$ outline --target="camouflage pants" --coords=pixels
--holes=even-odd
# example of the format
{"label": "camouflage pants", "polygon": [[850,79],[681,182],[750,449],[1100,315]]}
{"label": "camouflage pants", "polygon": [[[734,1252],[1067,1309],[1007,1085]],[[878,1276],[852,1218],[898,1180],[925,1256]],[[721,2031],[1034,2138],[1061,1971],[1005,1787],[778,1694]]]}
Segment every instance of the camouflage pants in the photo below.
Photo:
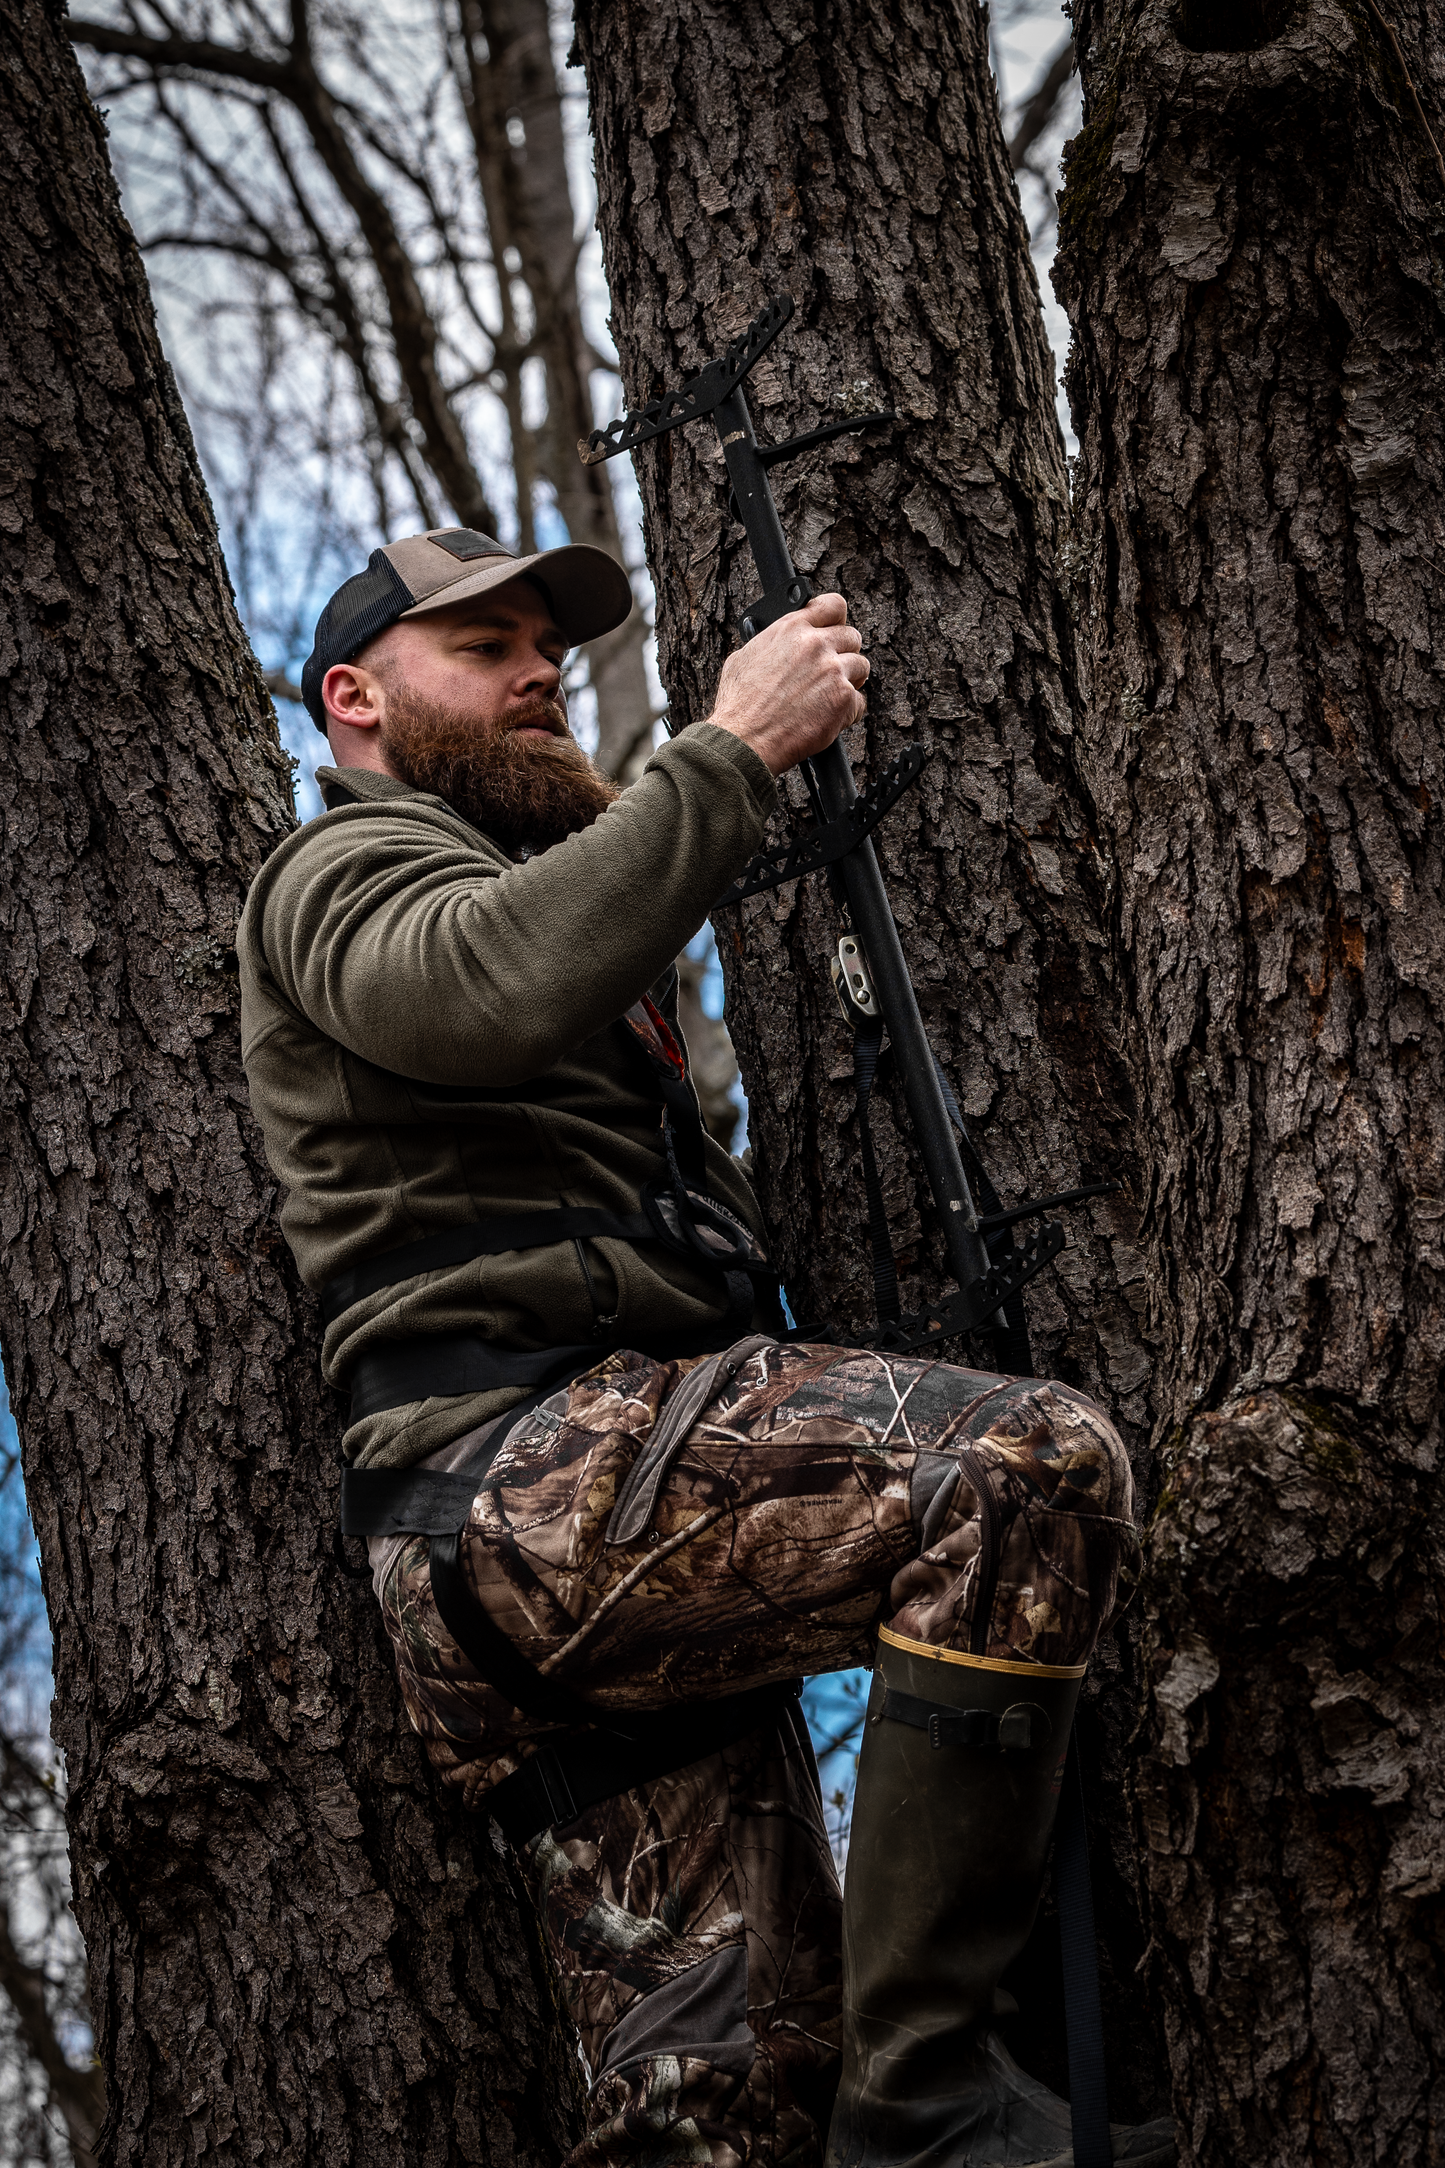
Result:
{"label": "camouflage pants", "polygon": [[[1024,1664],[1082,1667],[1134,1561],[1130,1471],[1115,1432],[1096,1407],[1068,1387],[862,1352],[763,1342],[687,1428],[646,1525],[629,1544],[607,1544],[609,1519],[640,1454],[694,1365],[621,1352],[512,1426],[477,1495],[463,1546],[467,1571],[488,1611],[528,1660],[608,1708],[654,1710],[867,1661],[876,1623],[909,1640]],[[783,1724],[603,1803],[531,1841],[523,1860],[592,2080],[586,2136],[568,2168],[695,2162],[726,2168],[817,2168],[836,2072],[841,1904],[808,1750]],[[475,1804],[526,1756],[539,1731],[476,1676],[436,1615],[423,1539],[396,1539],[373,1560],[408,1711],[443,1776]],[[433,1462],[463,1468],[480,1433]]]}

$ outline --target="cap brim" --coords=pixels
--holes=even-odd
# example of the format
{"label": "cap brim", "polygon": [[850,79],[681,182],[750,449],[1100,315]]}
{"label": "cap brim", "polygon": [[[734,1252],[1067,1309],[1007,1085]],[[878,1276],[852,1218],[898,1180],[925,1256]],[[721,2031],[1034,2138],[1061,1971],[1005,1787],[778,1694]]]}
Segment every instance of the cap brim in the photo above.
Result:
{"label": "cap brim", "polygon": [[605,552],[592,546],[571,544],[523,557],[492,557],[400,614],[407,621],[440,612],[531,573],[546,587],[558,627],[572,646],[592,640],[624,623],[635,601],[625,569]]}

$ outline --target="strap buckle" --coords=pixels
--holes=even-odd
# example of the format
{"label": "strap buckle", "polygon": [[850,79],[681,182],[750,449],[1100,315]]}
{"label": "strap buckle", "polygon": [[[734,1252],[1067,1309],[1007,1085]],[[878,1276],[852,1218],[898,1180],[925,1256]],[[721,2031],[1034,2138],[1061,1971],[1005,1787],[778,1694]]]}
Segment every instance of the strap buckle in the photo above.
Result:
{"label": "strap buckle", "polygon": [[841,937],[830,966],[834,986],[844,1023],[855,1032],[860,1017],[871,1021],[881,1013],[860,942],[850,931]]}
{"label": "strap buckle", "polygon": [[886,1689],[882,1715],[925,1731],[931,1748],[937,1751],[947,1746],[1028,1751],[1047,1742],[1052,1729],[1046,1711],[1037,1704],[1019,1701],[1000,1714],[986,1708],[960,1708],[937,1704],[893,1688]]}

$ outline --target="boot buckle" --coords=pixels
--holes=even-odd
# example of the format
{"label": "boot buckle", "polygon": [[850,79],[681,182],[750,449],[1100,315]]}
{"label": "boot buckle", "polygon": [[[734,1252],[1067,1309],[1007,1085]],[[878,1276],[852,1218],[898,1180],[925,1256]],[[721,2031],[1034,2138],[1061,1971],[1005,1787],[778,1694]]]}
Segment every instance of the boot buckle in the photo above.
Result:
{"label": "boot buckle", "polygon": [[997,1741],[997,1719],[987,1710],[933,1707],[928,1714],[926,1728],[930,1746],[936,1750],[949,1744],[973,1747],[994,1745]]}

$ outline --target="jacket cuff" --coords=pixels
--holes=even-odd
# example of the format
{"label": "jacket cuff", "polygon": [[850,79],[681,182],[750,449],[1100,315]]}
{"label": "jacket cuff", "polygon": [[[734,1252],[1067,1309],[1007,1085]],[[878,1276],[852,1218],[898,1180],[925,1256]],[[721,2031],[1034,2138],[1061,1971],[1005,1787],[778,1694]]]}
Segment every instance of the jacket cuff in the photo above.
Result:
{"label": "jacket cuff", "polygon": [[651,758],[662,761],[678,753],[701,761],[715,772],[720,768],[728,769],[741,780],[748,792],[752,807],[760,826],[766,825],[778,802],[777,781],[758,754],[735,734],[709,722],[691,726],[660,748]]}

